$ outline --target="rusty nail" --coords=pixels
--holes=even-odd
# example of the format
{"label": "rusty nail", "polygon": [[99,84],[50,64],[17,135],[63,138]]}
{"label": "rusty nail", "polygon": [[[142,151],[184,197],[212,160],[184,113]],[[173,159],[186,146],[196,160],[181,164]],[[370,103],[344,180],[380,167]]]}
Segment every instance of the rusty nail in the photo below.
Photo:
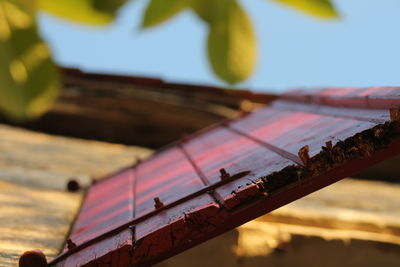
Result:
{"label": "rusty nail", "polygon": [[46,257],[42,251],[40,250],[30,250],[32,251],[27,251],[22,254],[19,259],[19,267],[44,267],[48,266]]}
{"label": "rusty nail", "polygon": [[79,183],[76,179],[71,178],[68,182],[67,185],[67,190],[70,192],[74,192],[78,191],[81,187]]}
{"label": "rusty nail", "polygon": [[334,147],[333,146],[332,141],[328,141],[325,143],[327,148],[330,150]]}
{"label": "rusty nail", "polygon": [[70,250],[76,247],[76,245],[70,238],[68,239],[67,240],[67,246],[68,250]]}
{"label": "rusty nail", "polygon": [[398,108],[392,108],[394,109],[390,109],[390,119],[394,121],[399,121],[400,119],[400,109]]}
{"label": "rusty nail", "polygon": [[164,207],[164,205],[161,201],[159,197],[155,197],[154,200],[154,204],[155,202],[154,206],[156,209],[160,209],[160,208]]}
{"label": "rusty nail", "polygon": [[222,168],[218,171],[220,172],[220,177],[222,180],[229,179],[231,177],[229,173],[228,174],[224,168]]}
{"label": "rusty nail", "polygon": [[307,165],[310,159],[309,154],[309,146],[307,145],[303,147],[299,150],[298,155],[301,160],[305,166],[306,165]]}
{"label": "rusty nail", "polygon": [[264,182],[262,180],[258,180],[257,182],[256,180],[256,184],[260,190],[264,190],[265,189]]}

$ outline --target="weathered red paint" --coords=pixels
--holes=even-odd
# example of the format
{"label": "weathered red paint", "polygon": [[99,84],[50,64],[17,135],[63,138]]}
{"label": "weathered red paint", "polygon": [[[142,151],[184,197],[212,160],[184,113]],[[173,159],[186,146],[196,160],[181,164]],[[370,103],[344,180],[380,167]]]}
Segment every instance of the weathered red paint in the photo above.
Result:
{"label": "weathered red paint", "polygon": [[125,265],[120,265],[121,258],[126,251],[131,251],[133,247],[132,230],[130,229],[126,229],[119,233],[112,235],[93,244],[89,246],[79,250],[72,254],[64,260],[54,264],[54,266],[61,267],[84,266],[98,266],[95,264],[102,263],[107,263],[113,266],[127,266]]}
{"label": "weathered red paint", "polygon": [[[276,101],[270,106],[210,128],[162,150],[149,159],[97,183],[90,188],[70,237],[77,246],[69,250],[65,249],[62,255],[51,264],[58,266],[89,266],[100,264],[107,266],[145,265],[152,264],[173,255],[321,188],[382,160],[400,153],[400,126],[398,122],[384,123],[390,120],[390,109],[400,108],[400,88],[350,88],[342,90],[336,89],[321,90],[316,92],[298,91],[284,95],[282,100]],[[359,136],[364,131],[365,138]]]}
{"label": "weathered red paint", "polygon": [[135,172],[131,169],[127,169],[107,179],[93,185],[89,190],[78,217],[73,227],[71,236],[70,237],[77,246],[115,227],[125,223],[132,219],[134,206],[133,208],[134,199],[133,195],[134,179]]}

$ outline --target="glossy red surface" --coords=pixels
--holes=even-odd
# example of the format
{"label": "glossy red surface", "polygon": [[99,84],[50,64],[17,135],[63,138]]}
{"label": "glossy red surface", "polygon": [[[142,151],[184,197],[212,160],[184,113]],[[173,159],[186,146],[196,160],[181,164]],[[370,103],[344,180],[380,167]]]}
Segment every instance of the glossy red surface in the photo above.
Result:
{"label": "glossy red surface", "polygon": [[[284,95],[281,100],[276,101],[269,107],[263,107],[250,114],[210,128],[160,151],[146,161],[114,175],[92,186],[87,195],[70,237],[76,247],[70,250],[66,248],[61,256],[50,264],[60,266],[90,266],[97,263],[108,264],[112,266],[125,266],[129,263],[143,265],[155,263],[266,213],[384,159],[400,152],[398,137],[394,136],[388,146],[367,157],[350,159],[340,165],[311,177],[306,181],[300,181],[293,169],[307,168],[306,164],[298,155],[300,148],[308,146],[311,159],[321,152],[321,147],[331,140],[333,146],[364,131],[390,120],[389,108],[400,108],[400,88],[349,88],[312,91],[298,90]],[[280,172],[280,176],[274,180],[274,190],[260,186],[263,178]]]}

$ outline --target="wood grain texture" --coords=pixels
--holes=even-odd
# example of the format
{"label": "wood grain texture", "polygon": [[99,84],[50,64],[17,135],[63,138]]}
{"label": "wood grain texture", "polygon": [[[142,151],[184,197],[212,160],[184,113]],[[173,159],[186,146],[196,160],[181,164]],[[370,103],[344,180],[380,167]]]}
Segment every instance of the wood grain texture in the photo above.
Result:
{"label": "wood grain texture", "polygon": [[137,158],[144,158],[151,154],[151,150],[137,147],[132,147],[115,144],[54,136],[3,125],[0,125],[0,166],[2,179],[18,183],[45,188],[60,189],[64,190],[66,183],[70,178],[74,178],[80,181],[84,185],[90,184],[91,178],[101,178],[127,166],[131,165],[135,162]]}
{"label": "wood grain texture", "polygon": [[81,204],[83,191],[72,193],[66,192],[66,183],[71,177],[77,180],[84,186],[88,185],[92,177],[101,178],[106,175],[135,162],[137,157],[145,158],[152,152],[148,149],[75,139],[48,135],[8,126],[0,125],[0,266],[15,266],[19,256],[26,250],[37,249],[42,249],[50,260],[59,253],[68,232]]}
{"label": "wood grain texture", "polygon": [[315,267],[323,265],[329,267],[343,266],[348,267],[358,266],[362,267],[384,266],[397,267],[400,259],[400,196],[400,185],[374,181],[363,181],[351,179],[345,179],[338,182],[283,207],[191,249],[173,257],[157,265],[159,267],[203,266],[207,265],[216,266],[277,266],[288,267],[292,266],[307,267]]}
{"label": "wood grain texture", "polygon": [[82,194],[71,193],[49,189],[42,189],[4,181],[0,181],[0,266],[15,266],[19,257],[23,252],[34,249],[39,249],[43,251],[50,260],[58,254],[68,232],[71,224],[79,208],[82,197]]}
{"label": "wood grain texture", "polygon": [[[84,240],[58,257],[53,263],[65,262],[76,254],[130,228],[136,233],[126,240],[135,244],[131,252],[131,263],[137,265],[149,265],[185,250],[262,215],[307,195],[381,161],[400,153],[400,122],[388,117],[388,109],[394,103],[398,103],[396,87],[381,91],[362,88],[352,88],[342,90],[330,89],[311,93],[311,103],[324,107],[310,108],[299,100],[298,105],[292,109],[278,101],[269,107],[263,107],[253,112],[225,122],[182,140],[163,149],[147,160],[128,170],[134,178],[126,180],[127,195],[124,188],[110,193],[107,201],[103,201],[102,192],[119,185],[118,173],[91,188],[79,217],[90,217],[93,209],[100,215],[100,225],[87,221],[74,230],[71,236],[77,240]],[[375,105],[370,107],[368,101],[376,98],[392,101],[388,106]],[[97,264],[99,260],[88,253],[85,263]],[[119,202],[124,204],[111,212],[110,207]],[[109,256],[118,250],[109,251]],[[110,247],[114,246],[110,240]]]}
{"label": "wood grain texture", "polygon": [[398,108],[400,103],[400,87],[371,87],[369,88],[333,88],[314,90],[305,90],[303,89],[290,91],[282,95],[282,99],[298,102],[313,103],[321,105],[356,108],[379,109],[383,109]]}

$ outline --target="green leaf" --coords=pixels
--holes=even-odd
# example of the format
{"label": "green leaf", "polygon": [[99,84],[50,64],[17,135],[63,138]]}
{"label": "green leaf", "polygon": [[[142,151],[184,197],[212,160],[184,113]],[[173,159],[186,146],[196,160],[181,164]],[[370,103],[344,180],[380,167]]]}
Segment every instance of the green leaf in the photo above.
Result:
{"label": "green leaf", "polygon": [[187,0],[151,0],[148,5],[145,12],[142,23],[142,27],[145,28],[155,26],[160,24],[168,20],[188,7]]}
{"label": "green leaf", "polygon": [[91,2],[93,2],[93,6],[96,10],[113,14],[114,13],[128,1],[126,0],[95,0]]}
{"label": "green leaf", "polygon": [[31,8],[29,9],[33,12],[35,12],[37,8],[37,1],[35,0],[19,0],[20,3],[26,7]]}
{"label": "green leaf", "polygon": [[331,1],[332,0],[272,0],[297,9],[305,13],[321,18],[330,19],[339,17],[339,15]]}
{"label": "green leaf", "polygon": [[58,94],[60,84],[58,71],[50,57],[50,52],[47,46],[40,38],[37,32],[34,14],[30,8],[25,6],[18,0],[0,0],[0,108],[5,114],[14,119],[20,121],[34,118],[39,116],[45,112],[51,105]]}
{"label": "green leaf", "polygon": [[83,23],[92,24],[102,25],[110,23],[114,18],[118,9],[127,1],[125,0],[37,0],[40,8],[45,11],[63,18]]}
{"label": "green leaf", "polygon": [[222,8],[217,6],[216,9],[212,5],[207,8],[220,11],[219,14],[213,14],[214,17],[208,17],[210,25],[210,30],[208,38],[208,54],[212,69],[217,76],[230,84],[234,84],[242,81],[248,78],[254,70],[256,64],[257,44],[251,21],[245,12],[241,7],[236,0],[225,0],[218,3],[224,2]]}
{"label": "green leaf", "polygon": [[230,1],[222,0],[189,0],[190,6],[195,12],[197,16],[207,23],[212,24],[216,21],[220,19],[224,19],[225,16],[222,15],[226,9],[226,5]]}

